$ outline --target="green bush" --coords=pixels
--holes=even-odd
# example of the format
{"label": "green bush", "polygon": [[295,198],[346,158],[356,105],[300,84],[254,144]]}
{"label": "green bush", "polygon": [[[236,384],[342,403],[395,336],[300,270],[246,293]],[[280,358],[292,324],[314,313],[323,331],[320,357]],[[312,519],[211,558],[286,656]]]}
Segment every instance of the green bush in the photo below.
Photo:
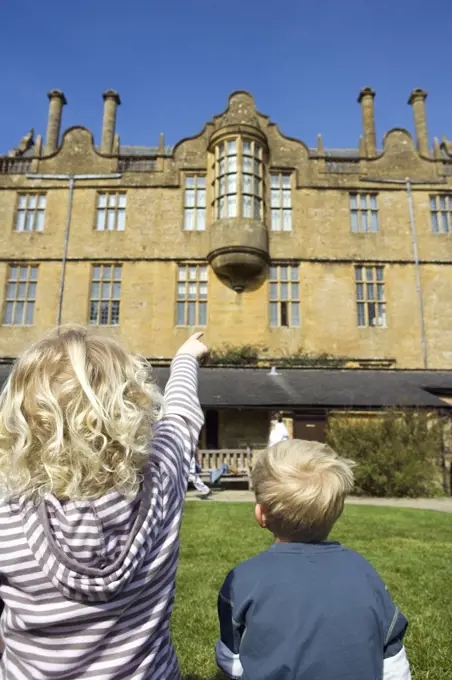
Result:
{"label": "green bush", "polygon": [[289,367],[295,367],[318,368],[322,367],[335,368],[340,368],[345,366],[349,360],[346,357],[336,356],[326,353],[321,353],[319,354],[307,352],[301,347],[292,354],[288,353],[283,354],[280,358],[276,359],[275,363],[282,368]]}
{"label": "green bush", "polygon": [[439,464],[442,452],[442,423],[423,412],[392,410],[384,412],[380,417],[352,419],[339,415],[330,417],[327,430],[327,442],[340,454],[354,460],[357,464],[355,471],[355,494],[382,497],[428,497],[441,495]]}
{"label": "green bush", "polygon": [[257,345],[247,344],[235,347],[229,345],[225,345],[219,348],[214,348],[210,351],[207,363],[212,366],[219,365],[242,366],[255,366],[259,360],[259,353],[265,349]]}

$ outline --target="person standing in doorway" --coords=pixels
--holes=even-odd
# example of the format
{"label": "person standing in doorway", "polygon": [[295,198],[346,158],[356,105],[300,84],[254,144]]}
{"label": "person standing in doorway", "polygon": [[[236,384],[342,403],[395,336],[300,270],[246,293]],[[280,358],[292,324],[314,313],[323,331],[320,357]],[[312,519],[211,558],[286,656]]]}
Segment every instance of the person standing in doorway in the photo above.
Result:
{"label": "person standing in doorway", "polygon": [[270,447],[290,438],[288,430],[283,420],[282,416],[280,412],[275,412],[277,413],[272,414],[270,432],[268,446]]}

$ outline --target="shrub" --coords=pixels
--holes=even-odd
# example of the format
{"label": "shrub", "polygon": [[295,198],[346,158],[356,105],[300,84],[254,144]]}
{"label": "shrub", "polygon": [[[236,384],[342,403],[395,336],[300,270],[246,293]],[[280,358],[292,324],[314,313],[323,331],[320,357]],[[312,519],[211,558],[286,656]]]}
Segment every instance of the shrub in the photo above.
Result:
{"label": "shrub", "polygon": [[315,368],[319,367],[338,368],[344,367],[350,359],[340,356],[336,356],[326,353],[322,353],[318,354],[306,352],[301,347],[297,351],[291,354],[288,353],[284,354],[276,360],[277,365],[283,368],[286,367],[310,367]]}
{"label": "shrub", "polygon": [[355,471],[355,494],[382,497],[429,497],[441,494],[439,467],[442,451],[442,426],[440,421],[423,412],[390,410],[377,417],[353,419],[338,415],[330,418],[327,430],[327,442],[339,453],[354,460],[357,464]]}
{"label": "shrub", "polygon": [[264,351],[264,349],[257,345],[245,344],[245,345],[234,347],[228,345],[218,348],[213,348],[210,352],[207,364],[209,365],[253,366],[258,364],[260,351]]}

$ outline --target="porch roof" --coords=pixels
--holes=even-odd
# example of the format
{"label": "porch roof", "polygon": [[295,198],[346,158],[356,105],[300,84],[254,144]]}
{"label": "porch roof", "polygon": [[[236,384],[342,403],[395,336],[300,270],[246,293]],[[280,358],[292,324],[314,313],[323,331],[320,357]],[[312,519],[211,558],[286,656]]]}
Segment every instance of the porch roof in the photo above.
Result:
{"label": "porch roof", "polygon": [[[200,399],[203,406],[213,408],[242,407],[279,408],[339,407],[367,409],[394,406],[445,409],[452,408],[435,394],[452,395],[452,371],[429,371],[330,369],[278,369],[273,376],[268,369],[238,368],[202,368],[200,378]],[[153,372],[157,382],[163,388],[168,378],[169,368],[156,367]]]}
{"label": "porch roof", "polygon": [[[445,402],[438,395],[452,397],[452,371],[328,369],[277,369],[274,375],[267,369],[245,368],[200,368],[200,401],[205,408],[332,408],[369,409],[395,406],[408,407],[452,409],[452,405]],[[169,367],[154,367],[153,372],[156,381],[163,390],[169,375]],[[4,382],[9,374],[11,365],[0,365],[0,385]]]}

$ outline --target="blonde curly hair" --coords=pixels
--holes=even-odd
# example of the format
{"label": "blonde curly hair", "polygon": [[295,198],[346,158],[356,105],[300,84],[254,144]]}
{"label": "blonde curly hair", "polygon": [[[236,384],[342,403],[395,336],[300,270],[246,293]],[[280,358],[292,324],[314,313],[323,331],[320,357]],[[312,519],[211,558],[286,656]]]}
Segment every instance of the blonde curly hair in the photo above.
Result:
{"label": "blonde curly hair", "polygon": [[96,498],[114,489],[130,498],[138,491],[144,467],[149,458],[152,424],[162,416],[163,397],[151,378],[151,368],[143,358],[126,352],[114,338],[96,335],[83,327],[66,327],[58,330],[28,348],[16,362],[0,396],[0,493],[3,498],[25,497],[34,498],[51,493],[62,499],[80,500]]}

